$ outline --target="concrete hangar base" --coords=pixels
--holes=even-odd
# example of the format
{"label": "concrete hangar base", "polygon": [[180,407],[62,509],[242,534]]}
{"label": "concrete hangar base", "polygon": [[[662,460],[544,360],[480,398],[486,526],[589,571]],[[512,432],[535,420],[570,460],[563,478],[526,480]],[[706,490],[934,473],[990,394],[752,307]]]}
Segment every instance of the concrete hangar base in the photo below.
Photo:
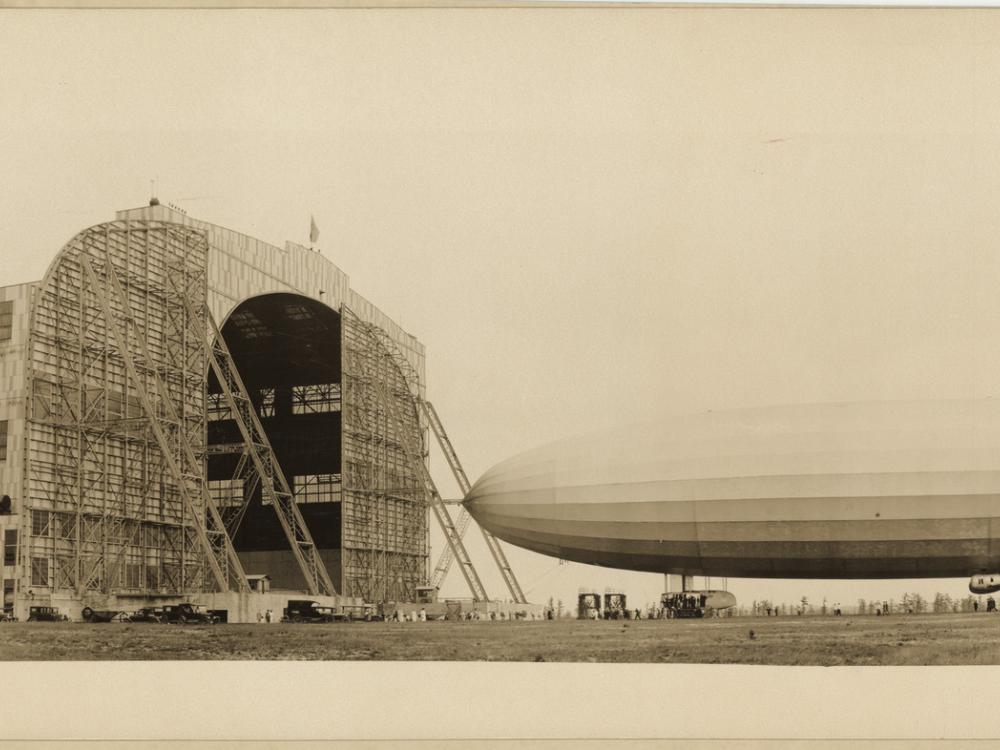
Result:
{"label": "concrete hangar base", "polygon": [[[229,611],[229,621],[256,621],[260,608],[279,612],[287,598],[303,598],[308,576],[253,469],[217,375],[210,368],[214,321],[220,328],[244,387],[333,588],[307,597],[332,606],[412,602],[429,577],[428,513],[419,472],[404,452],[401,433],[417,437],[425,462],[427,431],[408,394],[424,392],[424,347],[350,287],[349,277],[319,253],[290,242],[283,249],[152,202],[150,206],[118,212],[114,221],[84,229],[59,251],[41,282],[0,288],[0,518],[4,612],[24,620],[31,606],[54,606],[74,620],[83,608],[119,610],[186,600]],[[265,594],[218,584],[230,573],[219,550],[221,531],[203,531],[211,505],[228,532],[231,568],[269,577],[273,591]],[[393,358],[370,345],[373,328],[393,347]],[[388,419],[379,392],[397,398],[397,420]]]}

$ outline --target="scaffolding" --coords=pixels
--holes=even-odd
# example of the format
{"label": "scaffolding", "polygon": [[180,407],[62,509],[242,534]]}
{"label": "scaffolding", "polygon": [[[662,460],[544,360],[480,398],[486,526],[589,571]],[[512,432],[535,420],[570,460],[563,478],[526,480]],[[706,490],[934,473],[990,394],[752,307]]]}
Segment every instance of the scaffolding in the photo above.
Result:
{"label": "scaffolding", "polygon": [[[416,601],[416,589],[428,580],[427,509],[421,477],[407,456],[403,441],[419,446],[419,461],[427,461],[425,430],[420,421],[403,373],[395,363],[372,345],[367,325],[344,306],[341,311],[342,361],[341,407],[342,421],[342,516],[341,539],[344,596],[360,596],[370,603]],[[380,388],[386,389],[402,422],[396,423],[380,396]]]}
{"label": "scaffolding", "polygon": [[207,363],[206,319],[193,311],[204,310],[207,293],[207,242],[203,233],[163,221],[117,221],[86,229],[70,242],[36,292],[29,344],[29,386],[25,490],[19,548],[22,592],[36,589],[68,592],[92,601],[114,594],[165,594],[215,590],[242,571],[229,567],[235,557],[221,528],[206,528],[205,445],[205,375]]}
{"label": "scaffolding", "polygon": [[[385,331],[340,305],[340,381],[292,385],[290,413],[307,416],[340,410],[339,464],[292,491],[259,419],[274,414],[274,390],[253,402],[208,308],[209,235],[203,230],[155,218],[129,218],[91,227],[70,240],[34,292],[28,338],[23,511],[18,517],[18,590],[30,596],[67,598],[100,608],[113,596],[175,596],[222,590],[248,591],[246,576],[232,541],[258,488],[264,504],[272,504],[311,594],[339,594],[373,603],[417,601],[417,589],[430,581],[429,509],[444,528],[449,548],[435,575],[436,584],[456,558],[476,600],[488,598],[461,541],[469,520],[464,510],[456,527],[427,470],[429,432],[433,430],[465,494],[469,484],[433,407],[422,398],[421,378]],[[339,503],[340,586],[331,579],[297,503]],[[234,419],[238,428],[220,445],[208,444],[207,417]],[[525,600],[497,541],[483,532],[516,602]],[[231,453],[235,469],[223,479],[208,482],[208,453]],[[335,548],[337,530],[325,526],[324,553]],[[209,371],[218,379],[223,392],[209,396]]]}
{"label": "scaffolding", "polygon": [[[378,326],[361,324],[348,310],[346,315],[367,333],[373,353],[387,361],[391,368],[399,373],[402,385],[397,382],[392,390],[386,388],[386,381],[379,381],[377,390],[392,421],[400,426],[413,410],[418,424],[422,415],[435,435],[464,497],[471,491],[471,485],[454,448],[433,405],[421,396],[419,376],[389,337]],[[427,452],[425,444],[416,442],[414,433],[404,429],[401,447],[422,481],[425,496],[445,535],[446,543],[430,584],[439,589],[454,559],[458,560],[462,574],[470,588],[474,599],[482,601],[488,598],[480,578],[464,545],[463,538],[472,518],[463,506],[457,525],[453,520],[445,502],[441,497],[426,465]],[[523,603],[527,601],[502,548],[494,535],[480,527],[485,541],[511,595],[514,602]],[[417,444],[421,447],[418,455]]]}

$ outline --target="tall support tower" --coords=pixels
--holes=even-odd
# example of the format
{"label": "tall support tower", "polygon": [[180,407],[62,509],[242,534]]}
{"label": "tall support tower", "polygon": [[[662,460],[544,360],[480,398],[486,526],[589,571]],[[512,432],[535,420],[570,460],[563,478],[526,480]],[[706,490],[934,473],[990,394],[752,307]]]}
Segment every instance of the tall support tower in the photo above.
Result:
{"label": "tall support tower", "polygon": [[[204,233],[171,223],[152,221],[116,221],[86,229],[71,241],[36,291],[28,349],[28,400],[24,506],[20,524],[20,591],[32,592],[32,586],[94,602],[107,595],[151,592],[166,594],[217,589],[198,531],[204,514],[205,374],[208,365],[205,310],[208,247]],[[112,331],[107,313],[128,324],[127,330]],[[117,342],[127,346],[128,363]]]}

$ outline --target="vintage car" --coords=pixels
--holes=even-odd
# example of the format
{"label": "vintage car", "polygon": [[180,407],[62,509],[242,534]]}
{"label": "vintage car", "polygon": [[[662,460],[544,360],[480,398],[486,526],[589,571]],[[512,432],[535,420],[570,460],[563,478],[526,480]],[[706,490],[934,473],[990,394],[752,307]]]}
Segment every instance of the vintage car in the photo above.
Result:
{"label": "vintage car", "polygon": [[167,623],[188,624],[210,624],[214,623],[218,620],[208,613],[199,605],[188,603],[182,603],[174,605],[167,605],[162,608],[163,614],[163,621]]}
{"label": "vintage car", "polygon": [[68,621],[68,617],[60,612],[59,608],[48,606],[31,606],[29,609],[28,621],[60,621],[58,622]]}
{"label": "vintage car", "polygon": [[159,607],[144,607],[129,615],[130,622],[148,622],[159,623],[164,622],[164,615],[163,608]]}

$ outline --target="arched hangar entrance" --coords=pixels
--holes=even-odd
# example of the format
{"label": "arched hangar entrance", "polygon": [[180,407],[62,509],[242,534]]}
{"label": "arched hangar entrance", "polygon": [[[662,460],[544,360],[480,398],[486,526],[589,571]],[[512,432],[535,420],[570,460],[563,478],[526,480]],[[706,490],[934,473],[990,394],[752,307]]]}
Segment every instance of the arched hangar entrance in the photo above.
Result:
{"label": "arched hangar entrance", "polygon": [[[234,309],[220,329],[322,559],[335,585],[343,593],[342,574],[343,485],[342,481],[341,320],[338,312],[315,300],[297,294],[273,293],[247,299]],[[247,573],[268,573],[275,588],[303,588],[306,584],[272,507],[264,501],[250,461],[243,461],[236,447],[242,441],[214,373],[208,376],[208,485],[232,534],[234,546]]]}

